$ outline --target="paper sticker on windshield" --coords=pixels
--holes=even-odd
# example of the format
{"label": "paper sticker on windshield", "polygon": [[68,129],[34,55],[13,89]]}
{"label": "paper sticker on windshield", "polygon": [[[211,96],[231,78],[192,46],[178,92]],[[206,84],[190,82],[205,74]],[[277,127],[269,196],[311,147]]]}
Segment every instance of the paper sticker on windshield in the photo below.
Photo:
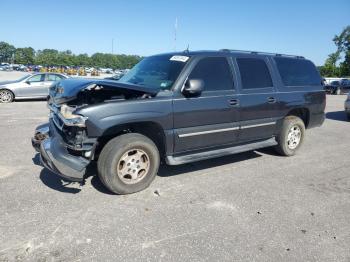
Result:
{"label": "paper sticker on windshield", "polygon": [[189,58],[188,56],[184,56],[177,55],[173,56],[169,59],[172,61],[186,62]]}

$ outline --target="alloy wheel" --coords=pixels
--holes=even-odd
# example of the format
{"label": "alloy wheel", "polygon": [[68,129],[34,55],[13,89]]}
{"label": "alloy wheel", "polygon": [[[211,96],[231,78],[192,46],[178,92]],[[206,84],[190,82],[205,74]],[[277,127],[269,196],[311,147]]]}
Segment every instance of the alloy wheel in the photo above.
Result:
{"label": "alloy wheel", "polygon": [[297,125],[293,125],[290,129],[288,133],[287,140],[287,144],[290,149],[294,150],[299,144],[301,140],[301,137],[302,133],[300,127]]}
{"label": "alloy wheel", "polygon": [[149,171],[150,167],[150,159],[147,153],[140,149],[131,149],[124,153],[118,162],[116,169],[116,172],[118,176],[124,183],[129,184],[134,184],[139,182],[146,176]]}

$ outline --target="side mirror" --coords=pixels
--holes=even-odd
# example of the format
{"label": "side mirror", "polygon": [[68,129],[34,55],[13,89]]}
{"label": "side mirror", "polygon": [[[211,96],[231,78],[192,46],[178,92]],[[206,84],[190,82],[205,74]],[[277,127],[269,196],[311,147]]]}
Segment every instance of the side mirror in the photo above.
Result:
{"label": "side mirror", "polygon": [[27,81],[25,81],[29,86],[31,83],[28,79]]}
{"label": "side mirror", "polygon": [[185,84],[182,90],[182,94],[185,96],[199,96],[202,92],[204,88],[204,81],[200,79],[188,79]]}

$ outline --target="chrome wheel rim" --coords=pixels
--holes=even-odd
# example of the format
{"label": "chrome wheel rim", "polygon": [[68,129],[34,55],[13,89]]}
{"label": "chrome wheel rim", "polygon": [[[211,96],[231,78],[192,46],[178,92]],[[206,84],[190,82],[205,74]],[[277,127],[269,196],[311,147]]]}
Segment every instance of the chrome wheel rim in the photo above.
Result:
{"label": "chrome wheel rim", "polygon": [[118,176],[124,183],[129,184],[134,184],[140,182],[147,174],[149,170],[150,166],[150,160],[148,154],[144,151],[140,149],[132,149],[124,153],[121,158],[120,158],[116,167],[116,172]]}
{"label": "chrome wheel rim", "polygon": [[294,149],[299,145],[301,138],[301,130],[299,126],[297,125],[295,125],[291,127],[288,133],[287,140],[287,144],[289,148],[290,149]]}
{"label": "chrome wheel rim", "polygon": [[0,102],[5,103],[11,102],[12,98],[12,94],[9,92],[11,91],[3,90],[1,91],[0,92]]}

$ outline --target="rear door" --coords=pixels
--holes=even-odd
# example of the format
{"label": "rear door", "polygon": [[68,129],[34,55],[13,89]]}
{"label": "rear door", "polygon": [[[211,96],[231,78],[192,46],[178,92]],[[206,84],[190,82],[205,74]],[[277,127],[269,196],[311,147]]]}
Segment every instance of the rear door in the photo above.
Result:
{"label": "rear door", "polygon": [[228,145],[236,142],[239,129],[239,125],[237,101],[237,94],[234,88],[232,69],[230,62],[227,57],[196,57],[191,63],[190,67],[186,73],[188,79],[200,79],[204,81],[204,89],[201,95],[197,97],[185,97],[179,90],[174,95],[173,105],[175,134],[174,135],[174,153],[179,153],[213,147]]}
{"label": "rear door", "polygon": [[43,87],[40,91],[41,91],[41,96],[47,96],[49,92],[49,88],[53,83],[62,79],[63,77],[59,75],[50,73],[47,73],[45,77],[45,79]]}
{"label": "rear door", "polygon": [[243,55],[236,58],[234,63],[237,68],[237,71],[239,75],[239,84],[240,94],[239,98],[240,110],[240,124],[241,128],[239,134],[239,141],[242,142],[258,140],[272,137],[275,130],[276,123],[271,117],[273,112],[276,108],[276,99],[275,92],[271,75],[271,68],[266,57],[262,56],[247,56]]}

